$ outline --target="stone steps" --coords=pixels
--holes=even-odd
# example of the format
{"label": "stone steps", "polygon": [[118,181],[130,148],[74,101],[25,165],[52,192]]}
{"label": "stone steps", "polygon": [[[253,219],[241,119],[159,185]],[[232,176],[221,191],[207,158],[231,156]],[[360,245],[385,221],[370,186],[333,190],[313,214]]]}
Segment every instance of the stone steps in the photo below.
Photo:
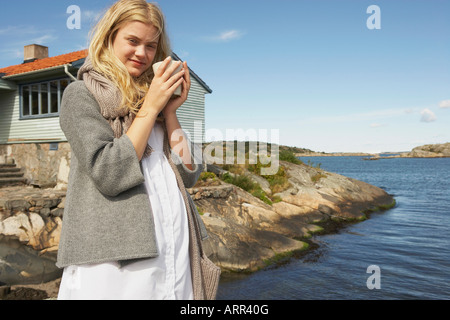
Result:
{"label": "stone steps", "polygon": [[24,173],[21,168],[19,168],[14,164],[0,164],[0,187],[16,186],[25,185],[26,183],[26,178],[24,178]]}
{"label": "stone steps", "polygon": [[17,172],[21,171],[21,168],[19,168],[14,164],[0,164],[0,173],[9,172]]}

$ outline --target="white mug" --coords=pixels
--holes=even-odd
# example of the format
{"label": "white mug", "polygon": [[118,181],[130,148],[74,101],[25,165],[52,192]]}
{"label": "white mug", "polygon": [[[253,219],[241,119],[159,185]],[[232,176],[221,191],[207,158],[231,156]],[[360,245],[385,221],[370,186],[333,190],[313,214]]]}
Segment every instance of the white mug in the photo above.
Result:
{"label": "white mug", "polygon": [[[180,85],[175,91],[173,95],[176,96],[181,96],[182,90],[182,85]],[[162,61],[160,62],[158,62],[153,65],[153,70],[155,74],[161,64],[164,62]],[[173,75],[181,71],[183,67],[183,64],[181,64],[174,72],[172,75]],[[171,66],[174,61],[172,60],[167,67],[168,68]]]}

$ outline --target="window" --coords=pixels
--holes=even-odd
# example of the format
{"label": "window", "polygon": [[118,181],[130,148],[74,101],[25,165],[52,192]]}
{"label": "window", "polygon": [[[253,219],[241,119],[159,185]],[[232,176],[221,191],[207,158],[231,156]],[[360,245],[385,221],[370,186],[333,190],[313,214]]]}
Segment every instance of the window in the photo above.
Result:
{"label": "window", "polygon": [[62,96],[65,88],[70,84],[71,80],[69,79],[60,79],[32,84],[22,85],[20,93],[21,95],[21,119],[41,117],[57,116],[59,113]]}

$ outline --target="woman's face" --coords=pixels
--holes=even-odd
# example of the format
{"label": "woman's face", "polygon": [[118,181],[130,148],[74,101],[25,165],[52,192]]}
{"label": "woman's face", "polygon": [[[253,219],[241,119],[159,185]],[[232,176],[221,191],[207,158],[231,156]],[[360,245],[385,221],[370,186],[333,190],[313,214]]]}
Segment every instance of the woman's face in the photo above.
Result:
{"label": "woman's face", "polygon": [[126,67],[131,76],[138,77],[151,67],[153,61],[156,53],[159,38],[158,35],[158,30],[152,25],[141,23],[143,22],[134,21],[126,24],[121,28],[118,31],[113,43],[113,49],[116,56]]}

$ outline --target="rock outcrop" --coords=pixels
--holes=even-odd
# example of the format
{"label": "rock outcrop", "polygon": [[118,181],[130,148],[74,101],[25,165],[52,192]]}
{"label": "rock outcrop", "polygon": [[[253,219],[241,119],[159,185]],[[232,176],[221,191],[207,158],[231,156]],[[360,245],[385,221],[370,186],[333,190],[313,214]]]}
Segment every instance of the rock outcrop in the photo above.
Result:
{"label": "rock outcrop", "polygon": [[409,152],[403,152],[397,155],[387,156],[382,156],[376,155],[363,160],[377,160],[381,159],[402,158],[441,158],[450,157],[450,141],[449,143],[437,144],[431,144],[420,146],[414,148]]}
{"label": "rock outcrop", "polygon": [[[270,205],[240,188],[217,179],[213,184],[205,185],[199,184],[189,190],[201,214],[209,233],[209,239],[204,242],[205,250],[209,257],[224,270],[235,271],[253,271],[265,266],[268,261],[305,249],[312,234],[323,230],[324,225],[337,221],[354,221],[366,219],[365,211],[380,207],[387,207],[393,204],[393,198],[381,189],[362,182],[316,168],[280,161],[288,174],[290,187],[274,195],[281,200]],[[0,272],[0,282],[11,284],[29,284],[52,280],[61,275],[54,265],[63,215],[65,191],[50,189],[41,190],[30,187],[0,189]],[[266,190],[270,190],[263,180],[259,180]]]}
{"label": "rock outcrop", "polygon": [[405,157],[450,157],[450,143],[446,143],[444,144],[432,144],[420,146],[415,148],[410,152],[403,155]]}
{"label": "rock outcrop", "polygon": [[0,282],[10,284],[18,284],[39,283],[51,280],[58,276],[62,273],[55,265],[56,257],[60,236],[64,206],[65,192],[51,189],[42,190],[31,187],[12,187],[0,189]]}
{"label": "rock outcrop", "polygon": [[394,204],[394,199],[383,190],[363,182],[307,166],[281,161],[280,164],[286,168],[291,186],[289,189],[277,194],[281,201],[269,205],[239,188],[228,184],[212,187],[191,189],[192,196],[203,215],[203,219],[211,237],[205,241],[205,250],[213,261],[225,270],[236,271],[253,271],[265,266],[266,262],[274,258],[307,248],[306,240],[314,233],[323,230],[322,226],[330,223],[346,221],[356,221],[365,219],[368,211],[380,208],[388,208]]}

